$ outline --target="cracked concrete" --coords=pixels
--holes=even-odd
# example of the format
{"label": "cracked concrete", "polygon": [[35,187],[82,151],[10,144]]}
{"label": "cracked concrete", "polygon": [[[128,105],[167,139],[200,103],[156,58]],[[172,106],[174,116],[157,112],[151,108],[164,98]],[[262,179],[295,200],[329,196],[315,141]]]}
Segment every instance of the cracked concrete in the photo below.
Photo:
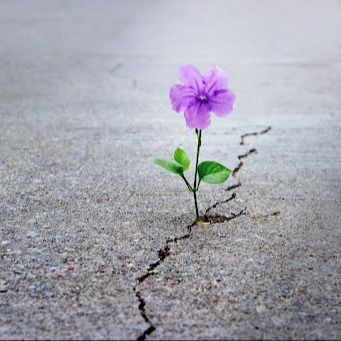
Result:
{"label": "cracked concrete", "polygon": [[[340,262],[340,120],[340,5],[338,1],[288,1],[284,2],[240,1],[108,1],[48,1],[34,0],[29,3],[5,0],[0,3],[0,199],[0,339],[341,339]],[[211,127],[204,131],[201,158],[219,161],[235,171],[226,184],[214,186],[202,184],[198,196],[200,212],[211,225],[193,225],[195,214],[193,200],[180,180],[151,164],[148,159],[154,156],[168,159],[179,145],[195,160],[196,136],[185,125],[182,115],[172,112],[168,99],[169,87],[178,81],[177,66],[191,62],[204,71],[216,63],[226,70],[238,99],[233,113],[225,119],[213,117]]]}
{"label": "cracked concrete", "polygon": [[[236,198],[236,192],[233,192],[232,195],[225,200],[217,202],[206,209],[205,214],[201,217],[204,224],[199,224],[195,221],[190,225],[187,226],[187,233],[183,235],[166,241],[166,246],[158,251],[159,260],[150,264],[146,274],[137,278],[137,285],[133,288],[140,303],[139,306],[142,318],[150,325],[136,340],[145,340],[147,336],[152,334],[156,328],[148,316],[147,316],[145,307],[146,303],[141,293],[140,285],[151,276],[158,274],[157,267],[161,265],[171,254],[170,244],[186,239],[191,237],[192,230],[194,227],[207,224],[212,225],[218,223],[228,222],[246,214],[246,207],[238,213],[231,212],[229,216],[223,215],[211,215],[209,212],[219,206],[230,202]],[[241,144],[244,144],[245,137],[250,136],[262,135],[270,131],[271,127],[268,128],[259,132],[249,133],[241,135]],[[241,169],[244,163],[240,161],[237,167],[233,168],[232,175],[236,179],[237,174]],[[256,153],[256,149],[252,148],[246,153],[238,156],[239,160],[246,158],[251,154]],[[237,188],[241,186],[241,182],[238,182],[238,184],[227,188],[226,192]],[[270,216],[279,215],[279,210],[270,214],[261,216],[266,219]],[[176,283],[182,282],[180,281]]]}

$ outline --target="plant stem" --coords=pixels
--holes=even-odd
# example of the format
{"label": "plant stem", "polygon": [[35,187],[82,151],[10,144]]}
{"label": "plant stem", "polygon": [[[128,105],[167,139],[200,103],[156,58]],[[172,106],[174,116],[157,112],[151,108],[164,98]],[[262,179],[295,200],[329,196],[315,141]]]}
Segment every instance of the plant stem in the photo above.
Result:
{"label": "plant stem", "polygon": [[183,174],[181,175],[180,175],[183,179],[187,186],[190,192],[191,191],[192,193],[192,187],[191,186]]}
{"label": "plant stem", "polygon": [[197,201],[196,193],[198,189],[197,186],[198,165],[201,143],[201,135],[202,131],[199,129],[195,129],[196,134],[198,139],[197,149],[196,156],[196,163],[194,181],[194,185],[192,190],[193,192],[195,205],[196,213],[196,220],[199,221],[201,220],[199,215]]}

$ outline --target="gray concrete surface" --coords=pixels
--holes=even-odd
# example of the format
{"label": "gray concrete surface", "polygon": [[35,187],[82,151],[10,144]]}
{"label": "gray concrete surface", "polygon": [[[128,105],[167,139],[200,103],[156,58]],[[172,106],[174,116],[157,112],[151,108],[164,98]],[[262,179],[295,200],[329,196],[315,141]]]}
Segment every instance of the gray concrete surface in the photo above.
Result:
{"label": "gray concrete surface", "polygon": [[[2,0],[0,4],[0,270],[0,339],[341,339],[340,260],[340,190],[341,18],[339,1],[222,1],[32,1]],[[172,112],[168,97],[169,86],[178,81],[177,67],[188,63],[195,64],[203,71],[216,64],[229,72],[231,89],[237,94],[236,108],[228,118],[214,120],[203,136],[202,159],[214,159],[237,171],[226,184],[216,186],[202,185],[199,194],[200,210],[219,222],[188,228],[194,220],[193,200],[179,179],[152,165],[148,160],[152,156],[169,158],[179,144],[194,158],[196,137],[186,126],[182,116]],[[269,125],[272,129],[263,134],[246,136],[241,146],[241,135],[264,131]]]}

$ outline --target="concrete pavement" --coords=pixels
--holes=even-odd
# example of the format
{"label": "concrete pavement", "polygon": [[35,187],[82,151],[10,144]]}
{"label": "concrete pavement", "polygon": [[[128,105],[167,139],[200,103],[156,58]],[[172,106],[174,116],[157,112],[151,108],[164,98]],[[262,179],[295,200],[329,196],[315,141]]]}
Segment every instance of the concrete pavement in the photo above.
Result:
{"label": "concrete pavement", "polygon": [[[97,1],[37,1],[25,2],[4,0],[0,4],[0,232],[0,339],[341,339],[340,267],[340,103],[340,3],[336,1],[242,1]],[[228,118],[216,118],[203,136],[202,159],[214,159],[235,170],[235,176],[223,185],[200,187],[199,209],[216,223],[192,227],[194,211],[193,200],[180,180],[150,163],[148,159],[153,156],[171,158],[174,149],[180,144],[194,160],[196,136],[186,126],[182,115],[172,112],[168,97],[169,87],[178,81],[177,67],[186,63],[196,64],[203,72],[216,63],[229,73],[231,89],[237,94],[236,108]]]}

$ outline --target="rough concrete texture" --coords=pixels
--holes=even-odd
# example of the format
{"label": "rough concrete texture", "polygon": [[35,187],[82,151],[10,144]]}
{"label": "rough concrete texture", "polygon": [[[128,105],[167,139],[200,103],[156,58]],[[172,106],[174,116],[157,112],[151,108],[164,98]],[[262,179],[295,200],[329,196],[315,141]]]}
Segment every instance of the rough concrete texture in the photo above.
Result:
{"label": "rough concrete texture", "polygon": [[[2,0],[0,4],[0,228],[0,339],[341,339],[340,265],[341,87],[341,6],[339,1],[188,0],[156,1],[37,1]],[[198,198],[201,214],[213,222],[209,225],[193,225],[194,211],[193,199],[180,179],[151,164],[148,159],[153,156],[169,158],[179,144],[195,159],[196,136],[186,126],[182,115],[172,112],[168,98],[169,86],[178,81],[177,66],[188,63],[196,64],[203,72],[216,63],[229,73],[231,89],[238,95],[235,110],[227,119],[213,118],[211,127],[203,133],[202,159],[213,159],[234,169],[234,176],[223,185],[201,185]]]}

